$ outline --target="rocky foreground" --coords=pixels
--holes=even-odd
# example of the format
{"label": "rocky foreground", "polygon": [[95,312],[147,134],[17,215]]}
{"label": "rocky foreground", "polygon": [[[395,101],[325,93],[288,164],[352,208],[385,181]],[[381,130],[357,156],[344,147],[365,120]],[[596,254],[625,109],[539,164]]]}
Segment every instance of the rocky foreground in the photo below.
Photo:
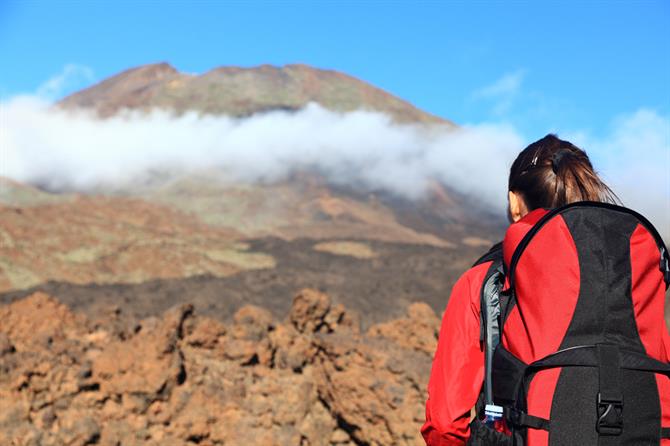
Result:
{"label": "rocky foreground", "polygon": [[265,309],[248,305],[238,310],[229,325],[198,314],[190,304],[174,307],[158,318],[152,317],[130,325],[114,312],[104,319],[92,320],[70,311],[66,306],[42,292],[0,308],[0,445],[6,445],[300,445],[422,445],[419,429],[424,419],[425,390],[438,334],[439,319],[427,304],[411,303],[404,318],[374,325],[361,334],[359,317],[340,305],[332,305],[328,296],[308,288],[296,295],[285,321],[278,321]]}

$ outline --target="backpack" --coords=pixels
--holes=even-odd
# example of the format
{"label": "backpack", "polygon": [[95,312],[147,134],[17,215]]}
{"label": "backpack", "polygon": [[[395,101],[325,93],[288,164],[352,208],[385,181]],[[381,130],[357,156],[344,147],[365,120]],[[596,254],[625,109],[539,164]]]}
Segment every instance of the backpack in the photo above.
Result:
{"label": "backpack", "polygon": [[[477,414],[471,424],[470,446],[502,445],[525,446],[532,435],[531,443],[553,446],[593,445],[604,446],[627,445],[660,445],[661,439],[670,438],[670,426],[661,427],[662,412],[670,413],[670,406],[661,407],[660,392],[670,398],[670,365],[655,358],[666,357],[664,337],[670,339],[663,316],[665,293],[670,283],[670,257],[661,237],[648,220],[631,209],[599,202],[577,202],[550,211],[540,218],[518,243],[507,270],[503,262],[502,243],[496,245],[474,265],[490,262],[481,290],[481,342],[485,358],[484,384],[476,406]],[[501,410],[506,424],[504,433],[481,422],[489,410]],[[506,277],[510,286],[503,290]]]}

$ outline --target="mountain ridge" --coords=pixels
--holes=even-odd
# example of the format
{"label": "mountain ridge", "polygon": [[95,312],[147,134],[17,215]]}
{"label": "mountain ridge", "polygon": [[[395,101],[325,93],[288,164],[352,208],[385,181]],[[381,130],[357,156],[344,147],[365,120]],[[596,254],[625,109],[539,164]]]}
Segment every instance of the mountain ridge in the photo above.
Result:
{"label": "mountain ridge", "polygon": [[102,117],[109,117],[125,109],[148,111],[155,108],[170,110],[179,115],[188,111],[196,111],[203,114],[224,115],[243,117],[257,113],[277,110],[296,111],[313,102],[333,111],[342,112],[365,110],[387,114],[400,123],[417,123],[439,125],[455,128],[455,123],[423,111],[410,103],[367,82],[336,70],[316,68],[305,64],[290,64],[279,66],[267,64],[251,67],[229,66],[219,66],[200,74],[182,73],[166,61],[129,68],[98,83],[64,98],[58,102],[57,106],[65,109],[86,108],[94,109]]}

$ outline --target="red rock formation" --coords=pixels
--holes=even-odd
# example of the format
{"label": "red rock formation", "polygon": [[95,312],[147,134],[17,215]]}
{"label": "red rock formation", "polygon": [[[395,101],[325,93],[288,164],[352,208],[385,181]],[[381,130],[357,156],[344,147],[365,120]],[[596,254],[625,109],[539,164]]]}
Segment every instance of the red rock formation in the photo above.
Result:
{"label": "red rock formation", "polygon": [[357,317],[340,306],[332,305],[327,294],[305,289],[296,296],[285,322],[278,322],[263,308],[247,306],[238,311],[230,325],[197,315],[189,304],[175,307],[159,318],[150,318],[120,330],[113,321],[93,323],[77,315],[51,297],[38,293],[0,309],[0,369],[0,444],[35,445],[257,445],[422,445],[419,428],[423,420],[424,391],[440,322],[427,305],[415,304],[410,307],[408,317],[374,326],[361,335]]}

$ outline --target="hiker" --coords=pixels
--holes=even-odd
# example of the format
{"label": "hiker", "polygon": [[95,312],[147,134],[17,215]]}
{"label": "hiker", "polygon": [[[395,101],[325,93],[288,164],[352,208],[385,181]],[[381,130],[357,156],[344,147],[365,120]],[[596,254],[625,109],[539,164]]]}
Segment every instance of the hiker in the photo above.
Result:
{"label": "hiker", "polygon": [[600,179],[583,149],[549,134],[525,148],[512,164],[508,183],[509,225],[504,240],[461,276],[452,289],[442,323],[428,387],[425,423],[420,430],[428,446],[459,445],[569,446],[578,445],[670,445],[670,369],[669,365],[670,341],[664,318],[664,298],[670,277],[670,260],[659,234],[643,216],[618,205],[614,192]]}

